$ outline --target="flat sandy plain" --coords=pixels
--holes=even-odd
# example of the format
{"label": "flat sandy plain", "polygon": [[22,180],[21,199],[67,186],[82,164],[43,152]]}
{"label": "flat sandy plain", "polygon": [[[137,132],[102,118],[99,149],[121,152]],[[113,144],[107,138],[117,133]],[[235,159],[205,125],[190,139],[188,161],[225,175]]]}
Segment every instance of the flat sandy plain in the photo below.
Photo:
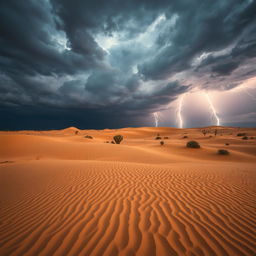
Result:
{"label": "flat sandy plain", "polygon": [[[256,255],[256,129],[249,129],[226,127],[219,127],[217,137],[212,134],[203,135],[200,129],[150,128],[128,128],[116,130],[79,130],[73,127],[63,130],[39,131],[0,132],[0,255],[23,255],[27,256],[50,255],[92,255],[157,256],[188,255],[231,256]],[[120,145],[104,142],[112,140],[113,135],[122,134],[125,138]],[[201,149],[190,149],[185,147],[188,140],[196,140],[201,144]],[[162,147],[155,138],[158,133],[163,137],[169,136]],[[215,152],[219,149],[227,149],[231,155],[219,155]],[[250,139],[244,141],[236,134],[244,131]],[[90,135],[94,139],[86,139],[84,135]]]}

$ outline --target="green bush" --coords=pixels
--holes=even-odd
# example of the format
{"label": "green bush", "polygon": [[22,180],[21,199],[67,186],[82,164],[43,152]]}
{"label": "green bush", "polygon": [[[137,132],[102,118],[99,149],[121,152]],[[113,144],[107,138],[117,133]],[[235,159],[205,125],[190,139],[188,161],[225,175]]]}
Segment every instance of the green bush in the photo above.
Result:
{"label": "green bush", "polygon": [[116,144],[120,144],[123,139],[123,136],[121,135],[117,135],[113,137],[114,140]]}
{"label": "green bush", "polygon": [[163,146],[164,145],[164,141],[160,141],[160,145]]}
{"label": "green bush", "polygon": [[229,155],[229,151],[224,149],[220,149],[216,152],[220,155]]}
{"label": "green bush", "polygon": [[187,147],[190,148],[200,148],[200,144],[196,141],[190,141],[188,142],[187,143]]}
{"label": "green bush", "polygon": [[84,136],[84,138],[91,139],[93,139],[93,137],[89,135],[85,135],[87,136]]}
{"label": "green bush", "polygon": [[248,138],[249,137],[245,136],[241,138],[244,140],[248,140]]}

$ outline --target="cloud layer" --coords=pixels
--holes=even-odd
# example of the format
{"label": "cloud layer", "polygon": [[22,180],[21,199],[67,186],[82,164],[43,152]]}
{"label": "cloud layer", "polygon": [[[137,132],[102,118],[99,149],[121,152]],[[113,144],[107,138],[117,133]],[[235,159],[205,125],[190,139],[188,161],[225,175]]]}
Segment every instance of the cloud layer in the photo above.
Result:
{"label": "cloud layer", "polygon": [[[195,90],[230,90],[256,74],[255,62],[256,58],[256,1],[221,0],[217,1],[189,1],[185,0],[169,1],[132,0],[121,3],[115,0],[105,1],[78,0],[74,1],[65,0],[23,1],[9,0],[0,2],[0,100],[0,110],[5,119],[6,128],[15,129],[15,119],[22,124],[27,119],[33,123],[41,116],[49,126],[68,126],[71,117],[77,115],[74,122],[79,126],[100,128],[147,124],[147,116],[154,112],[163,110],[181,94]],[[60,122],[54,121],[58,115],[62,117]],[[39,125],[38,128],[46,128],[48,125]],[[86,123],[83,119],[90,120],[91,124]],[[118,121],[113,122],[113,114]]]}

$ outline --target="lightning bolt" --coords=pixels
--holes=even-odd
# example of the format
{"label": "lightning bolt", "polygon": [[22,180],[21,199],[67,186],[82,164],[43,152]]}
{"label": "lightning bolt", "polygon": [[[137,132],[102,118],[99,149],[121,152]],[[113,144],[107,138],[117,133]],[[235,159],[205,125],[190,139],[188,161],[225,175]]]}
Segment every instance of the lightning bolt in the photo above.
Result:
{"label": "lightning bolt", "polygon": [[216,125],[219,126],[220,126],[220,120],[215,109],[211,100],[208,94],[206,92],[205,95],[208,102],[214,116],[216,120]]}
{"label": "lightning bolt", "polygon": [[153,114],[155,121],[155,127],[158,127],[159,119],[159,117],[158,112],[154,112]]}
{"label": "lightning bolt", "polygon": [[182,95],[181,95],[178,105],[178,109],[177,113],[179,122],[179,128],[183,128],[183,124],[182,113],[181,115],[182,111],[183,102],[185,94],[184,94]]}

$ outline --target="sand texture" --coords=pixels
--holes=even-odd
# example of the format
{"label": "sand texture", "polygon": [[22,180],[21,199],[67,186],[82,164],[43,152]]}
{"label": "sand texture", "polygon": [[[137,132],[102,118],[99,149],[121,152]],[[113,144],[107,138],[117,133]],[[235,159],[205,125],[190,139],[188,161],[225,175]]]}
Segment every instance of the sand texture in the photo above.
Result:
{"label": "sand texture", "polygon": [[[220,127],[216,137],[212,133],[204,136],[200,129],[146,128],[130,128],[115,130],[80,130],[73,128],[56,131],[34,131],[0,132],[0,255],[36,255],[58,255],[137,256],[207,255],[226,256],[256,255],[256,129],[244,129]],[[122,134],[125,140],[119,145],[104,143],[117,134]],[[196,140],[201,144],[201,149],[190,149],[185,146],[189,140]],[[155,137],[159,133],[162,138],[168,136],[163,147]],[[228,149],[230,155],[220,155],[216,153],[218,149]],[[248,134],[249,140],[244,140],[236,135],[241,132]],[[94,139],[86,139],[84,135],[90,135]],[[215,127],[209,128],[213,132]]]}

